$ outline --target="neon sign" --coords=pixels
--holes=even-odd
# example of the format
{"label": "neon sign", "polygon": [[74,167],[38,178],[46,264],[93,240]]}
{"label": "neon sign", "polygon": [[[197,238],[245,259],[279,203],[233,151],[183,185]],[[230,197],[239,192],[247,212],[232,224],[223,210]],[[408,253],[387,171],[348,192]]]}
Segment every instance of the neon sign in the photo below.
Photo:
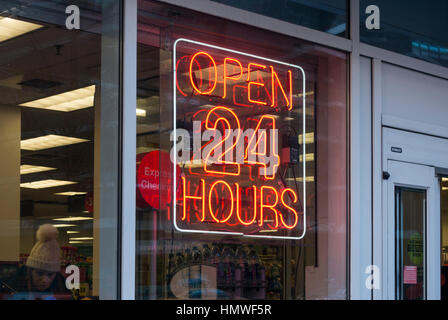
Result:
{"label": "neon sign", "polygon": [[[172,196],[173,225],[178,232],[231,235],[272,239],[285,239],[298,240],[303,238],[306,232],[306,160],[305,143],[302,143],[300,160],[293,164],[290,156],[283,156],[289,138],[281,130],[294,126],[290,131],[299,131],[303,138],[306,131],[305,92],[305,71],[299,66],[238,51],[186,39],[179,39],[174,42],[173,57],[173,127],[172,140],[174,144],[172,153],[173,177],[179,177],[178,168],[182,171],[180,178],[173,179]],[[294,175],[294,184],[289,186],[285,179],[285,170],[295,166],[301,169],[302,184],[298,186]],[[291,115],[296,115],[292,124],[282,119],[292,119]]]}

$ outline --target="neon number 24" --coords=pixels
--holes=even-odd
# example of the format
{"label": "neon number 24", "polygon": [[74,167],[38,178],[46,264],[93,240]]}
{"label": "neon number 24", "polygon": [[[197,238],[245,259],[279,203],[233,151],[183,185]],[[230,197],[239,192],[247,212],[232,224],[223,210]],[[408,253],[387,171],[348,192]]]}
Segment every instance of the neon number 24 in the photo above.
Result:
{"label": "neon number 24", "polygon": [[[261,169],[260,173],[268,180],[272,180],[275,178],[275,174],[279,165],[280,159],[276,142],[278,141],[278,133],[276,129],[276,121],[274,117],[267,115],[263,115],[260,119],[255,129],[249,139],[244,158],[246,163],[249,164],[261,165]],[[267,136],[268,130],[264,129],[261,129],[263,123],[270,123],[271,124],[269,144],[270,148],[270,154],[268,157],[268,138]]]}
{"label": "neon number 24", "polygon": [[[259,120],[254,130],[249,130],[248,144],[244,151],[244,156],[239,159],[237,154],[237,161],[233,160],[233,150],[239,151],[237,147],[242,145],[239,143],[244,143],[239,119],[235,113],[229,108],[222,106],[217,106],[210,110],[207,114],[204,127],[208,130],[216,131],[220,121],[224,124],[225,136],[212,147],[205,156],[204,171],[208,173],[237,176],[241,173],[241,164],[260,165],[261,167],[260,173],[268,180],[273,180],[280,161],[277,145],[278,137],[275,118],[268,115],[263,115]],[[217,154],[216,163],[228,165],[235,168],[232,170],[224,170],[220,171],[210,168],[210,158],[212,153]],[[219,115],[217,119],[210,122],[211,114]],[[236,123],[237,128],[231,131],[231,122]],[[225,148],[224,152],[218,154],[221,149],[223,145]],[[270,130],[262,129],[262,124],[264,128],[270,127]],[[270,131],[269,140],[268,137],[268,131]],[[270,146],[269,151],[268,157],[268,145]],[[235,136],[232,132],[236,132]]]}
{"label": "neon number 24", "polygon": [[[224,157],[235,149],[237,145],[241,135],[240,124],[239,120],[237,116],[233,111],[226,107],[222,106],[217,106],[210,110],[207,115],[205,122],[205,126],[207,130],[212,130],[216,131],[220,121],[224,123],[226,128],[224,129],[225,137],[212,148],[209,151],[205,157],[204,162],[204,171],[207,173],[211,173],[227,175],[239,176],[241,168],[239,163],[232,161],[224,160]],[[211,153],[218,152],[227,140],[233,139],[233,137],[230,122],[225,116],[222,116],[222,114],[230,116],[236,122],[237,128],[236,127],[237,134],[236,141],[222,153],[218,155],[216,163],[226,164],[230,166],[234,166],[237,172],[225,171],[219,171],[208,168],[210,161]],[[210,120],[210,116],[215,113],[219,115],[217,119],[212,123]]]}

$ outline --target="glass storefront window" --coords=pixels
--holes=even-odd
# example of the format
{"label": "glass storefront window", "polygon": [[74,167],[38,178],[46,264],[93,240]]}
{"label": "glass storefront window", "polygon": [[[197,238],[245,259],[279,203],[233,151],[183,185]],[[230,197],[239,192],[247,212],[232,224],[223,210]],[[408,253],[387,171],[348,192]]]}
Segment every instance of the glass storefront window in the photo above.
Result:
{"label": "glass storefront window", "polygon": [[[448,2],[443,0],[436,0],[428,2],[413,0],[406,1],[405,5],[399,1],[377,0],[360,0],[360,38],[362,42],[385,49],[446,67],[448,66],[448,40],[446,36],[446,31],[448,27]],[[380,29],[367,29],[365,22],[369,14],[365,14],[366,8],[371,5],[376,5],[380,10]]]}
{"label": "glass storefront window", "polygon": [[[0,299],[78,299],[86,296],[103,299],[117,298],[118,260],[117,254],[118,242],[119,131],[120,1],[32,1],[12,0],[0,2],[0,91],[2,98],[0,109],[0,150],[2,155],[0,176]],[[80,29],[68,28],[65,20],[76,26],[75,7],[79,10]],[[72,286],[67,287],[64,279],[72,275]],[[80,276],[77,284],[75,274]]]}
{"label": "glass storefront window", "polygon": [[210,0],[234,7],[292,23],[343,37],[348,37],[348,29],[347,25],[348,17],[348,1],[344,0],[317,0],[312,1],[304,0],[266,0],[252,1],[248,0],[244,1],[238,0]]}
{"label": "glass storefront window", "polygon": [[136,299],[347,299],[347,54],[310,43],[156,2],[141,0],[138,9],[137,77],[137,196]]}

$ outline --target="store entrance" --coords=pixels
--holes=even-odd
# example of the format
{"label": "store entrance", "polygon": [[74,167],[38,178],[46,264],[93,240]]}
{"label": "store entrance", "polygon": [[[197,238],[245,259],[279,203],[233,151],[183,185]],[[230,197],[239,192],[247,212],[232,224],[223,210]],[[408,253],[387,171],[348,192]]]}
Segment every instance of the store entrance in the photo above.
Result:
{"label": "store entrance", "polygon": [[429,283],[429,271],[438,255],[437,250],[438,243],[437,238],[431,237],[437,228],[438,222],[436,218],[438,214],[435,202],[435,196],[437,181],[434,175],[434,168],[426,166],[391,160],[388,160],[388,172],[391,176],[387,181],[387,215],[388,261],[388,275],[392,281],[388,281],[392,298],[399,300],[422,300],[428,298],[430,287],[438,283]]}
{"label": "store entrance", "polygon": [[446,249],[444,243],[448,241],[447,205],[448,201],[444,200],[448,189],[448,180],[445,175],[447,164],[447,152],[448,140],[388,128],[383,130],[383,205],[381,227],[377,224],[373,227],[381,230],[381,238],[374,238],[374,245],[376,257],[382,257],[374,259],[374,264],[382,264],[382,282],[381,295],[382,299],[411,300],[437,300],[446,297],[444,275],[446,271],[445,262]]}

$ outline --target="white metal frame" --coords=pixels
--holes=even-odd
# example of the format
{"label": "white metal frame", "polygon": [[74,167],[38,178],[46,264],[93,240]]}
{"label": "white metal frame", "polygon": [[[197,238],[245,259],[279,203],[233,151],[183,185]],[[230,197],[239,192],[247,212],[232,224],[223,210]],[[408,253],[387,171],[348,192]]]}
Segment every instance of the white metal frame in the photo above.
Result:
{"label": "white metal frame", "polygon": [[379,120],[380,123],[384,126],[397,128],[405,130],[414,131],[418,128],[418,132],[430,135],[441,137],[448,138],[448,128],[427,123],[414,121],[414,120],[405,119],[394,116],[383,114]]}
{"label": "white metal frame", "polygon": [[122,78],[123,94],[122,151],[122,203],[121,234],[121,299],[126,300],[130,300],[135,299],[135,269],[136,249],[135,245],[136,229],[136,196],[135,192],[136,180],[136,139],[137,70],[137,0],[123,0],[123,74]]}
{"label": "white metal frame", "polygon": [[444,67],[421,60],[400,54],[376,47],[362,43],[360,43],[360,54],[374,58],[392,64],[424,73],[435,76],[445,79],[448,79],[448,68]]}
{"label": "white metal frame", "polygon": [[[363,168],[362,164],[368,159],[364,159],[365,155],[361,152],[363,143],[366,143],[362,139],[362,118],[363,106],[361,100],[361,58],[359,48],[360,31],[359,30],[359,15],[351,16],[350,32],[352,44],[352,50],[350,53],[350,84],[349,88],[350,92],[349,98],[350,104],[349,114],[350,118],[349,125],[349,148],[350,152],[349,156],[350,166],[350,205],[350,228],[348,231],[350,235],[350,269],[349,273],[350,285],[350,299],[361,299],[365,300],[371,298],[371,291],[365,286],[365,281],[368,276],[365,273],[366,268],[372,264],[370,252],[362,249],[371,247],[371,199],[370,194],[361,194],[365,189],[363,186]],[[349,8],[350,12],[359,12],[359,1],[351,1]],[[366,199],[370,201],[364,202],[360,199]]]}
{"label": "white metal frame", "polygon": [[[382,61],[374,58],[372,61],[372,182],[373,186],[372,191],[372,241],[372,264],[379,266],[381,264],[377,261],[381,261],[382,253],[381,254],[382,247],[381,242],[374,240],[377,239],[381,239],[381,235],[382,229],[377,226],[381,226],[383,209],[382,196],[382,187],[383,181],[382,176],[383,168],[382,149],[383,145],[382,134],[382,125],[381,121],[382,109],[382,91],[381,87],[382,73]],[[373,290],[372,295],[372,299],[382,299],[382,293],[381,288]]]}
{"label": "white metal frame", "polygon": [[[442,78],[448,80],[448,68],[439,66],[423,61],[361,43],[359,35],[360,25],[360,7],[359,0],[350,0],[350,40],[322,32],[207,0],[157,0],[160,2],[175,5],[207,14],[217,16],[248,25],[309,41],[346,52],[350,54],[350,204],[350,299],[369,299],[382,296],[377,290],[366,290],[365,283],[367,276],[364,272],[366,267],[376,260],[374,249],[370,252],[359,250],[353,245],[363,241],[373,245],[371,229],[375,235],[379,231],[373,228],[379,218],[381,211],[382,196],[381,161],[382,121],[386,123],[395,119],[381,119],[381,64],[385,62]],[[124,5],[123,88],[123,158],[122,233],[122,245],[121,252],[122,260],[121,277],[122,299],[134,299],[135,281],[135,186],[136,117],[135,113],[136,97],[136,65],[137,0],[123,0]],[[360,97],[360,69],[359,64],[361,55],[372,58],[372,146],[373,158],[371,171],[374,188],[372,193],[367,194],[361,187],[360,175],[364,174],[361,163],[366,160],[359,147],[362,142],[358,137],[365,129],[360,126],[358,121],[362,111]],[[370,203],[360,203],[361,194],[366,199],[371,199]]]}

